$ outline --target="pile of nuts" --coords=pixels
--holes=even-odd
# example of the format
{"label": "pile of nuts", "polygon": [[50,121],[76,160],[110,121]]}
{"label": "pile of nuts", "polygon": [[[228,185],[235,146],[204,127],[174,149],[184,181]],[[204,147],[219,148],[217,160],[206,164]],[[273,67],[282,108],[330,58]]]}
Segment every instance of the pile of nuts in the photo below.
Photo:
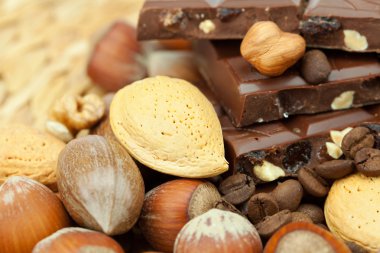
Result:
{"label": "pile of nuts", "polygon": [[[308,246],[315,252],[362,252],[364,245],[347,243],[332,234],[326,226],[342,213],[332,211],[324,212],[318,203],[330,192],[330,181],[342,178],[357,170],[368,176],[380,175],[378,164],[379,150],[373,148],[376,139],[368,128],[358,126],[343,133],[331,144],[340,155],[344,154],[347,159],[326,162],[315,168],[301,168],[298,174],[298,180],[283,178],[279,182],[256,185],[251,177],[245,174],[225,175],[229,165],[225,159],[222,132],[218,117],[212,105],[199,89],[182,79],[163,76],[156,76],[137,81],[119,90],[108,102],[94,95],[80,96],[64,96],[52,110],[51,119],[47,123],[47,129],[53,136],[39,132],[25,126],[9,126],[0,130],[0,138],[6,146],[0,148],[0,252],[14,253],[31,252],[101,252],[118,253],[132,250],[136,252],[154,250],[165,252],[302,252]],[[94,77],[98,76],[98,57],[107,59],[109,41],[123,45],[134,45],[133,41],[124,40],[117,31],[128,29],[124,24],[116,23],[101,41],[89,66],[89,73]],[[116,89],[131,76],[114,76],[106,71],[111,80],[100,80],[106,88]],[[141,234],[150,245],[140,251],[130,238],[141,240]],[[134,70],[127,67],[127,71],[136,71],[138,80],[147,73],[139,68]],[[289,62],[288,66],[273,74],[278,75],[295,62]],[[173,176],[159,181],[163,173]],[[121,66],[132,59],[119,59]],[[133,57],[139,52],[140,48],[133,48]],[[344,237],[346,231],[333,231]],[[289,34],[280,34],[285,41]],[[323,80],[323,75],[312,79]],[[328,197],[329,207],[338,201],[330,202]],[[114,36],[120,40],[107,39]],[[150,178],[156,179],[152,185]]]}

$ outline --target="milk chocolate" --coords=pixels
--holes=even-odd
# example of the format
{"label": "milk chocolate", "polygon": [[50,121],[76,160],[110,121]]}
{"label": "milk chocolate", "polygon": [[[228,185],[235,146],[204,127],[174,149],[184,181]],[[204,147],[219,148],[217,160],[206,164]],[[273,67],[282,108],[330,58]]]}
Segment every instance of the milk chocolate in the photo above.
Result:
{"label": "milk chocolate", "polygon": [[194,44],[199,69],[212,90],[231,119],[234,125],[238,127],[250,125],[254,123],[267,122],[287,117],[297,114],[311,114],[333,110],[332,105],[333,101],[343,93],[349,91],[354,91],[352,107],[358,107],[380,102],[380,64],[376,54],[362,54],[334,51],[324,51],[333,69],[327,81],[318,85],[309,85],[302,77],[299,72],[300,66],[296,65],[279,77],[268,77],[260,74],[246,61],[242,58],[239,51],[240,41],[199,41]]}
{"label": "milk chocolate", "polygon": [[278,24],[282,30],[290,32],[298,32],[299,22],[298,13],[300,9],[301,0],[193,0],[189,1],[181,0],[147,0],[141,10],[138,25],[138,38],[142,40],[153,39],[170,39],[175,38],[198,39],[234,39],[243,38],[250,27],[256,22],[270,20]]}
{"label": "milk chocolate", "polygon": [[[380,132],[380,105],[374,105],[367,107],[350,109],[348,110],[323,113],[312,115],[298,115],[289,119],[251,126],[244,128],[235,128],[226,116],[220,117],[225,142],[226,154],[227,159],[230,163],[232,173],[244,173],[254,177],[256,181],[259,181],[253,172],[253,166],[262,164],[264,160],[279,167],[284,170],[286,176],[296,176],[299,169],[305,167],[313,168],[317,165],[333,159],[327,152],[326,146],[326,142],[332,142],[330,135],[330,130],[341,130],[347,127],[361,125],[367,127],[373,131]],[[379,139],[377,139],[375,145],[379,146]]]}
{"label": "milk chocolate", "polygon": [[[303,16],[303,20],[300,26],[301,31],[307,42],[308,46],[315,47],[343,49],[349,51],[372,52],[376,52],[380,53],[380,1],[360,0],[310,0]],[[361,40],[359,44],[355,44],[355,40]],[[358,35],[352,37],[349,35]]]}

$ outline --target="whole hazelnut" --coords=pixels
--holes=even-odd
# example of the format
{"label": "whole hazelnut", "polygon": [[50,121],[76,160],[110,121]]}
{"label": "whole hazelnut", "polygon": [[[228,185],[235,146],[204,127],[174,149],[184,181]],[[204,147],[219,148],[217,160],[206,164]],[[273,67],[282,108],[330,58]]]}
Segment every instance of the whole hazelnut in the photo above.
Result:
{"label": "whole hazelnut", "polygon": [[272,21],[260,21],[262,22],[257,22],[249,29],[242,42],[240,50],[243,57],[257,69],[262,74],[270,76],[278,76],[285,72],[290,67],[293,65],[304,55],[306,47],[306,42],[301,35],[284,32]]}
{"label": "whole hazelnut", "polygon": [[0,252],[7,253],[30,253],[35,245],[41,240],[62,228],[70,226],[71,222],[69,217],[58,197],[48,188],[40,183],[26,177],[13,176],[8,179],[0,187]]}
{"label": "whole hazelnut", "polygon": [[332,234],[326,230],[319,227],[311,223],[299,222],[294,222],[296,223],[291,223],[284,226],[275,233],[270,239],[265,246],[264,253],[287,252],[297,253],[306,252],[312,248],[312,252],[341,253],[347,253],[351,252],[344,242],[338,239]]}
{"label": "whole hazelnut", "polygon": [[146,194],[139,222],[139,226],[146,240],[157,250],[167,252],[172,252],[176,236],[184,225],[193,218],[213,208],[214,204],[222,198],[213,184],[200,180],[180,179],[176,179],[165,183],[153,189]]}
{"label": "whole hazelnut", "polygon": [[44,253],[57,252],[61,253],[84,252],[82,253],[89,252],[120,253],[124,253],[124,251],[121,247],[116,241],[102,233],[82,228],[71,227],[62,229],[47,237],[38,243],[33,249],[32,253]]}
{"label": "whole hazelnut", "polygon": [[144,78],[146,75],[146,71],[145,66],[142,65],[138,59],[142,57],[140,54],[140,46],[136,38],[136,33],[135,28],[123,22],[119,21],[110,26],[110,28],[95,46],[87,68],[87,72],[90,78],[97,84],[109,91],[115,91],[132,82]]}
{"label": "whole hazelnut", "polygon": [[116,140],[108,139],[100,136],[90,135],[69,142],[59,156],[58,167],[58,187],[63,203],[73,219],[81,226],[95,230],[101,231],[109,235],[113,235],[125,233],[134,225],[138,218],[142,207],[144,196],[144,184],[140,173],[136,165],[125,149]]}
{"label": "whole hazelnut", "polygon": [[246,218],[232,212],[215,209],[212,209],[207,212],[189,221],[181,230],[176,239],[173,252],[178,253],[202,252],[217,253],[240,252],[253,253],[257,253],[262,252],[262,244],[260,237],[255,228]]}

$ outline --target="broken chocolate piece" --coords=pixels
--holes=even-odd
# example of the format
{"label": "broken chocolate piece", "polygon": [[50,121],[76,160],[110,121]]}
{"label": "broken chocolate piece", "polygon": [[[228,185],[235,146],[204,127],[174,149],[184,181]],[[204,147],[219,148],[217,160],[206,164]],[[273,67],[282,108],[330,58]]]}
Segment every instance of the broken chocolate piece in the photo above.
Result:
{"label": "broken chocolate piece", "polygon": [[380,52],[380,38],[377,31],[380,31],[380,1],[350,0],[337,0],[333,1],[329,0],[310,0],[305,10],[300,26],[301,31],[307,42],[308,46],[314,47],[340,49],[351,51]]}
{"label": "broken chocolate piece", "polygon": [[220,119],[222,126],[227,158],[230,164],[233,173],[244,173],[253,177],[256,183],[264,183],[254,173],[254,166],[262,164],[266,161],[280,168],[284,171],[285,176],[291,176],[296,177],[299,169],[305,167],[314,168],[318,165],[334,159],[326,153],[326,142],[332,142],[330,135],[330,130],[341,130],[349,127],[360,126],[368,128],[378,135],[380,122],[380,105],[373,105],[368,107],[351,109],[343,111],[330,112],[312,115],[298,115],[289,119],[262,124],[258,124],[250,127],[242,128],[235,128],[231,123],[227,116],[222,116]]}
{"label": "broken chocolate piece", "polygon": [[[142,40],[155,39],[169,39],[176,38],[199,39],[242,39],[250,27],[256,22],[269,20],[275,22],[283,31],[292,32],[298,32],[299,24],[298,14],[300,9],[301,0],[268,0],[264,1],[242,0],[195,0],[191,1],[181,0],[147,0],[144,5],[140,13],[138,28],[138,38]],[[201,24],[206,21],[213,25],[213,29],[203,29]]]}
{"label": "broken chocolate piece", "polygon": [[225,110],[232,120],[233,124],[238,127],[246,126],[256,123],[266,122],[288,117],[295,114],[309,114],[372,104],[380,102],[380,64],[375,54],[358,54],[334,51],[325,52],[332,69],[327,81],[317,85],[309,85],[302,77],[300,73],[300,66],[295,66],[280,76],[271,78],[260,74],[240,55],[240,41],[197,41],[195,45],[196,57],[200,71]]}

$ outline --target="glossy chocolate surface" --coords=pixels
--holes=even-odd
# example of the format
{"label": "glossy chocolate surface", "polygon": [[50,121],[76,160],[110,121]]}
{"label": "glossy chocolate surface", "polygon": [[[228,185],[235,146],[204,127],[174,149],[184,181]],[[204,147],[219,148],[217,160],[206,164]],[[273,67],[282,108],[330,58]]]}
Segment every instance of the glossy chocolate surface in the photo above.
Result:
{"label": "glossy chocolate surface", "polygon": [[374,0],[310,0],[308,5],[304,13],[303,20],[301,23],[301,31],[309,46],[342,49],[350,51],[357,51],[347,46],[345,42],[344,30],[351,30],[356,31],[361,35],[366,37],[368,47],[359,51],[376,52],[380,53],[380,1]]}
{"label": "glossy chocolate surface", "polygon": [[[298,32],[299,20],[297,15],[299,11],[301,0],[193,0],[189,1],[179,0],[147,0],[144,5],[139,17],[138,32],[138,38],[143,40],[150,39],[163,39],[176,38],[199,39],[232,39],[243,38],[250,27],[257,21],[271,20],[275,22],[285,31],[294,32]],[[207,33],[200,29],[200,24],[207,19],[214,24],[215,29]]]}
{"label": "glossy chocolate surface", "polygon": [[254,165],[259,164],[264,160],[268,161],[282,168],[287,176],[295,176],[301,167],[313,167],[322,162],[334,159],[327,154],[326,145],[327,140],[331,142],[330,134],[330,130],[341,130],[350,126],[364,125],[379,133],[380,119],[380,105],[373,105],[368,107],[358,108],[342,111],[330,112],[312,115],[298,115],[289,119],[262,124],[258,124],[250,127],[242,128],[235,128],[226,116],[221,117],[221,121],[226,150],[226,156],[230,163],[231,168],[234,173],[239,172],[245,173],[254,177],[252,169]]}
{"label": "glossy chocolate surface", "polygon": [[331,105],[334,99],[346,91],[354,91],[353,108],[380,102],[380,64],[375,54],[362,54],[332,51],[325,52],[332,67],[332,71],[327,82],[317,85],[310,85],[302,78],[298,70],[299,66],[295,66],[279,77],[268,77],[260,74],[247,62],[241,57],[239,51],[240,41],[199,41],[194,44],[199,69],[235,126],[241,127],[256,123],[267,122],[287,117],[297,114],[312,114],[332,110]]}

